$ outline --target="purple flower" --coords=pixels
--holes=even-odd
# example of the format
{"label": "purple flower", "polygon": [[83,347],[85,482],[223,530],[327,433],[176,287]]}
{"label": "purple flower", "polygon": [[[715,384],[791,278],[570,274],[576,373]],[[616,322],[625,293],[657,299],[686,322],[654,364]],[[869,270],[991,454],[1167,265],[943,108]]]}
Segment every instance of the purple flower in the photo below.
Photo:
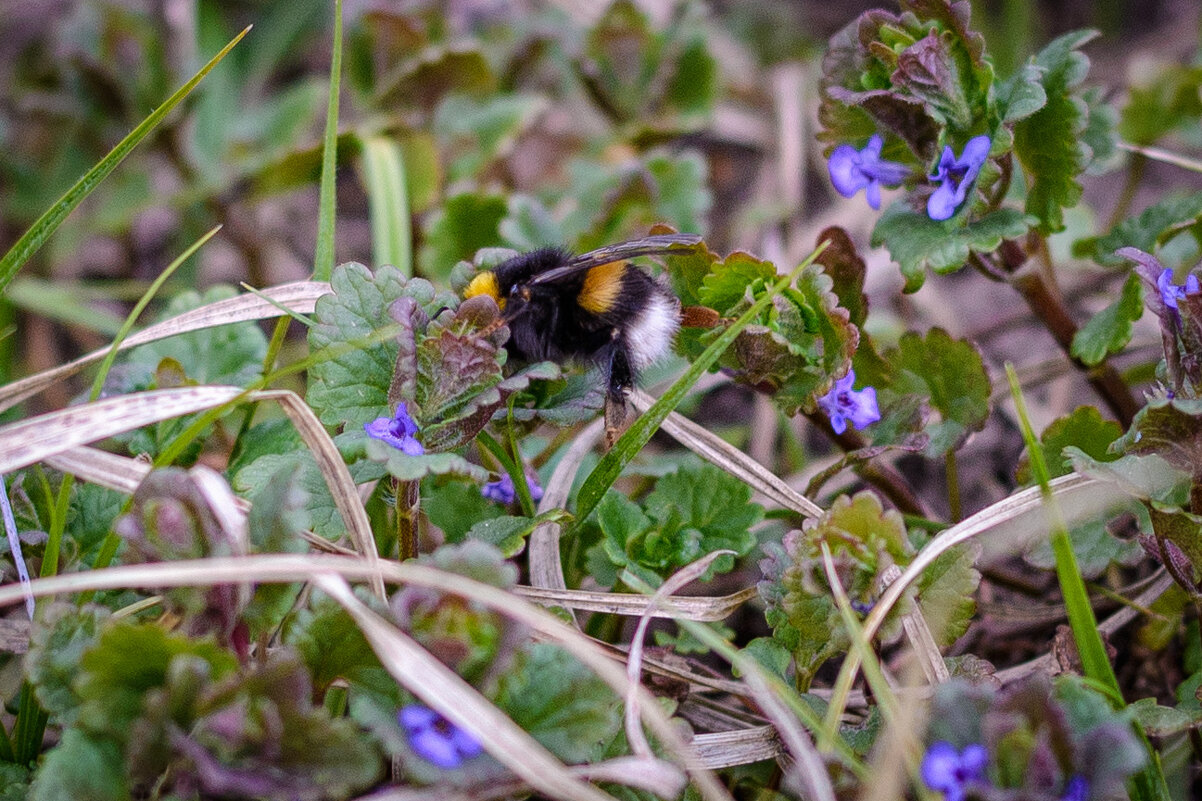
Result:
{"label": "purple flower", "polygon": [[923,758],[920,771],[924,781],[931,789],[942,792],[946,801],[964,801],[968,785],[985,782],[984,772],[988,759],[988,753],[981,744],[969,744],[959,753],[951,743],[939,740],[930,746]]}
{"label": "purple flower", "polygon": [[[501,504],[508,505],[514,501],[516,494],[516,489],[512,479],[507,473],[503,473],[498,481],[489,482],[482,488],[481,493],[484,498]],[[534,477],[526,476],[527,484],[533,501],[537,502],[543,498],[543,490]]]}
{"label": "purple flower", "polygon": [[1187,294],[1195,294],[1200,291],[1199,280],[1197,276],[1191,273],[1187,277],[1184,286],[1173,284],[1173,270],[1167,267],[1159,275],[1157,279],[1157,285],[1162,299],[1165,305],[1176,312],[1178,308],[1178,301],[1183,300]]}
{"label": "purple flower", "polygon": [[382,441],[400,450],[409,456],[418,456],[424,454],[424,448],[415,436],[418,432],[418,426],[408,412],[405,401],[398,405],[394,418],[380,417],[363,426],[369,437]]}
{"label": "purple flower", "polygon": [[410,746],[417,755],[442,769],[456,769],[465,761],[482,753],[482,746],[468,733],[457,727],[436,711],[419,704],[412,704],[404,707],[398,712],[398,721],[405,732]]}
{"label": "purple flower", "polygon": [[842,434],[850,421],[856,430],[860,430],[881,418],[877,402],[875,389],[871,386],[858,391],[852,389],[855,379],[854,369],[850,371],[824,396],[818,400],[818,407],[826,413],[836,434]]}
{"label": "purple flower", "polygon": [[879,209],[881,200],[881,186],[892,187],[900,185],[910,171],[905,165],[880,159],[883,142],[881,136],[874,134],[863,149],[859,151],[847,144],[840,145],[833,150],[828,161],[828,168],[832,184],[841,195],[848,198],[854,197],[860,190],[865,189],[868,202],[873,209]]}
{"label": "purple flower", "polygon": [[1089,783],[1085,778],[1079,775],[1073,775],[1067,783],[1064,794],[1061,797],[1061,801],[1087,801],[1089,794]]}
{"label": "purple flower", "polygon": [[939,221],[949,219],[964,201],[988,155],[991,145],[991,138],[986,135],[980,135],[970,140],[965,146],[961,157],[957,160],[951,147],[945,145],[936,173],[929,178],[940,184],[929,198],[927,207],[928,215],[931,219]]}

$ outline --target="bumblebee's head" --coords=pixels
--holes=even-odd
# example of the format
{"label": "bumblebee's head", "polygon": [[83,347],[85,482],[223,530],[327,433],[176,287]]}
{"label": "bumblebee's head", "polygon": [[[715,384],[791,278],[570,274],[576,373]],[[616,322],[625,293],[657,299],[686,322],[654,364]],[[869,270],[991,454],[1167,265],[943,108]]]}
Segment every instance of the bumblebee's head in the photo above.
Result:
{"label": "bumblebee's head", "polygon": [[481,295],[486,295],[492,298],[503,312],[505,306],[505,298],[501,293],[495,272],[487,271],[478,274],[473,278],[464,291],[464,300]]}

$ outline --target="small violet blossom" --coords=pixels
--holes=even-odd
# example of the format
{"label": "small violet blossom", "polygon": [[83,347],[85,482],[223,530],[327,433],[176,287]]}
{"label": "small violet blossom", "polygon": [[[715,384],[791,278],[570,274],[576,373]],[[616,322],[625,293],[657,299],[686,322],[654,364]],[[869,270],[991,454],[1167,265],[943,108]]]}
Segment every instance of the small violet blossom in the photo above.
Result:
{"label": "small violet blossom", "polygon": [[1085,778],[1079,775],[1073,775],[1067,783],[1064,794],[1061,797],[1061,801],[1086,801],[1089,797],[1089,783]]}
{"label": "small violet blossom", "polygon": [[1192,273],[1187,276],[1184,286],[1173,283],[1173,269],[1165,268],[1158,277],[1157,284],[1163,303],[1175,312],[1178,310],[1178,302],[1184,299],[1187,294],[1195,294],[1200,291],[1199,278]]}
{"label": "small violet blossom", "polygon": [[[508,473],[503,473],[499,480],[487,483],[481,490],[481,494],[485,499],[506,505],[512,503],[516,496],[516,489],[513,481]],[[526,480],[533,501],[537,502],[543,498],[543,490],[535,479],[527,475]]]}
{"label": "small violet blossom", "polygon": [[986,135],[980,135],[970,140],[964,147],[961,157],[957,159],[951,147],[945,146],[936,171],[929,179],[939,184],[928,200],[927,208],[928,216],[934,220],[940,221],[949,219],[963,203],[989,153],[992,139]]}
{"label": "small violet blossom", "polygon": [[836,434],[845,432],[849,421],[858,431],[881,419],[874,387],[868,387],[858,391],[852,389],[855,379],[854,370],[851,370],[824,396],[818,400],[818,407],[826,413]]}
{"label": "small violet blossom", "polygon": [[408,412],[405,401],[398,405],[394,418],[380,417],[363,426],[369,437],[382,441],[394,447],[411,456],[424,455],[424,448],[415,436],[418,432],[418,426]]}
{"label": "small violet blossom", "polygon": [[924,782],[932,789],[943,793],[946,801],[963,801],[969,786],[976,783],[983,783],[985,779],[984,771],[988,760],[988,753],[981,744],[969,744],[959,753],[951,743],[944,741],[938,741],[931,745],[924,755],[920,770]]}
{"label": "small violet blossom", "polygon": [[465,761],[479,755],[483,747],[468,733],[456,726],[434,710],[419,704],[412,704],[404,707],[398,712],[398,721],[404,730],[410,746],[417,755],[440,768],[449,770],[457,768]]}
{"label": "small violet blossom", "polygon": [[833,150],[828,161],[828,168],[832,184],[841,195],[848,198],[854,197],[861,189],[866,190],[866,197],[870,206],[875,210],[880,208],[882,186],[892,188],[901,184],[910,171],[905,165],[880,159],[883,142],[881,136],[873,134],[864,149],[859,151],[847,144],[840,145]]}

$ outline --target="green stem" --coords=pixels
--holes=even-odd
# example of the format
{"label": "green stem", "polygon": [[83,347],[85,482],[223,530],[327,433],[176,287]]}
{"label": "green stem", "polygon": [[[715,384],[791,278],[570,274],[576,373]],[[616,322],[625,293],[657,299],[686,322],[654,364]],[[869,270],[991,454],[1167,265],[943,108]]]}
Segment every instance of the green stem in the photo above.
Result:
{"label": "green stem", "polygon": [[415,557],[419,554],[416,522],[417,514],[419,482],[414,481],[397,481],[395,485],[395,503],[396,525],[398,542],[399,560],[404,561]]}
{"label": "green stem", "polygon": [[953,524],[962,521],[962,505],[958,474],[958,464],[955,449],[948,451],[945,460],[945,469],[950,515],[950,520]]}

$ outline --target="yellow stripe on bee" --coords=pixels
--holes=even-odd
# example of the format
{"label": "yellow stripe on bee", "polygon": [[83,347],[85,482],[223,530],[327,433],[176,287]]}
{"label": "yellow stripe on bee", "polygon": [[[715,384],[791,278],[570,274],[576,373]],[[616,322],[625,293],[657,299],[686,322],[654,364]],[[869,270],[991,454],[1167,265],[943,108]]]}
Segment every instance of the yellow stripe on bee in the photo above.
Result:
{"label": "yellow stripe on bee", "polygon": [[495,274],[489,271],[476,274],[464,291],[464,300],[481,295],[488,295],[495,300],[499,308],[503,310],[505,305],[505,299],[500,294]]}
{"label": "yellow stripe on bee", "polygon": [[588,269],[581,291],[576,299],[580,307],[589,312],[596,314],[606,313],[614,308],[620,293],[623,274],[627,266],[626,261],[616,261]]}

